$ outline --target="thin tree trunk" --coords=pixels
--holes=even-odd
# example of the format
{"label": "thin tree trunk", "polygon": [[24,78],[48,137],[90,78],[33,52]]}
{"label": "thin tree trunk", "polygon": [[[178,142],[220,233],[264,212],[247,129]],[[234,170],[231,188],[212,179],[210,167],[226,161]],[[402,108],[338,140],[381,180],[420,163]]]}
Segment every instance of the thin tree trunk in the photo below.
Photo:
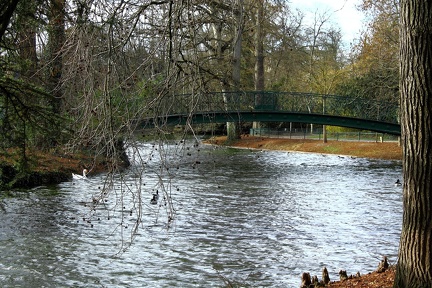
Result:
{"label": "thin tree trunk", "polygon": [[264,56],[263,33],[263,25],[264,3],[265,0],[257,0],[257,10],[255,40],[255,56],[256,60],[255,65],[255,90],[260,91],[265,90],[264,66]]}
{"label": "thin tree trunk", "polygon": [[0,40],[1,40],[9,24],[15,10],[20,0],[2,0],[2,4],[0,4]]}
{"label": "thin tree trunk", "polygon": [[36,4],[32,1],[28,1],[26,7],[25,13],[18,14],[17,21],[22,28],[18,31],[19,43],[18,45],[20,58],[23,59],[24,67],[22,67],[21,75],[26,77],[28,79],[35,76],[37,65],[36,38],[36,29],[34,21],[35,16],[36,12]]}
{"label": "thin tree trunk", "polygon": [[49,14],[49,28],[48,33],[49,37],[48,50],[48,65],[49,69],[48,74],[48,87],[52,96],[51,106],[54,113],[59,114],[62,104],[62,95],[61,82],[63,66],[62,47],[65,40],[65,19],[64,21],[65,0],[51,0],[51,4]]}
{"label": "thin tree trunk", "polygon": [[[235,16],[237,16],[236,34],[234,38],[233,60],[232,75],[233,85],[235,91],[239,91],[240,87],[240,83],[241,59],[242,37],[243,29],[243,0],[238,0],[234,12]],[[232,140],[240,138],[240,131],[238,122],[227,122],[227,139]],[[238,95],[231,95],[231,101],[236,100],[232,98],[238,97]]]}
{"label": "thin tree trunk", "polygon": [[241,52],[242,44],[243,22],[243,0],[238,0],[237,6],[234,13],[235,13],[237,17],[236,34],[234,38],[233,60],[232,75],[233,85],[235,90],[238,90],[240,87],[240,81],[241,77],[240,73],[241,69]]}
{"label": "thin tree trunk", "polygon": [[[262,91],[265,89],[264,66],[264,56],[263,33],[263,25],[264,3],[265,0],[257,0],[256,30],[255,31],[255,91]],[[261,105],[263,95],[260,94],[256,95],[256,100],[255,105]],[[260,128],[260,122],[253,122],[253,129],[257,129]]]}
{"label": "thin tree trunk", "polygon": [[[60,115],[61,113],[63,98],[62,80],[63,64],[63,51],[62,51],[65,39],[65,0],[51,0],[48,15],[49,22],[48,31],[48,40],[46,58],[47,71],[46,74],[46,87],[50,95],[49,104],[53,114]],[[52,130],[46,143],[50,146],[56,146],[60,137],[61,129],[61,124],[52,126],[56,128]]]}
{"label": "thin tree trunk", "polygon": [[403,171],[404,175],[403,196],[403,204],[404,208],[403,219],[396,276],[394,287],[432,287],[432,151],[432,132],[431,128],[432,106],[432,7],[431,1],[415,0],[401,0],[400,50],[401,62],[400,68],[401,74],[401,102],[403,150]]}

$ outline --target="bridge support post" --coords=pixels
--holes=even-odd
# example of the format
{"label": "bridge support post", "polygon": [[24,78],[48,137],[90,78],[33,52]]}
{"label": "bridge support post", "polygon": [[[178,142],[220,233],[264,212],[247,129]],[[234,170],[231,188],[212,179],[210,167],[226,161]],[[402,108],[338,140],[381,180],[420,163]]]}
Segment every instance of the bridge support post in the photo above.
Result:
{"label": "bridge support post", "polygon": [[323,125],[323,143],[327,143],[327,138],[326,125]]}
{"label": "bridge support post", "polygon": [[[327,143],[327,136],[326,129],[326,125],[323,125],[323,143]],[[326,113],[326,96],[323,96],[323,115],[327,114]]]}

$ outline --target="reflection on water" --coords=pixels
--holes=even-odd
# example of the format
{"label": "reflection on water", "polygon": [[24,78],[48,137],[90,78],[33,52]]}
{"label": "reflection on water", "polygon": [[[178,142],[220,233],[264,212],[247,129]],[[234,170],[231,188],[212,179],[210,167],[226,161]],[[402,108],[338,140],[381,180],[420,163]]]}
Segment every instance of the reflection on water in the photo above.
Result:
{"label": "reflection on water", "polygon": [[[54,187],[40,187],[32,191],[16,192],[17,197],[0,200],[0,280],[3,287],[223,287],[222,277],[252,286],[287,287],[299,287],[301,273],[305,271],[320,275],[324,265],[329,269],[331,279],[337,279],[337,272],[344,268],[350,274],[370,272],[376,268],[383,254],[391,261],[396,260],[402,215],[401,187],[394,187],[395,179],[401,178],[401,163],[397,161],[384,161],[311,154],[214,148],[209,146],[189,147],[180,150],[176,145],[156,146],[145,144],[137,151],[131,151],[131,157],[141,158],[128,172],[117,179],[110,193],[102,199],[95,199],[104,187],[104,175],[94,176],[88,181],[70,181]],[[176,219],[170,230],[166,229],[166,211],[162,198],[159,205],[150,205],[151,194],[162,187],[172,198]],[[142,219],[137,235],[131,231],[139,218],[137,206],[140,200],[143,204]],[[128,247],[131,235],[135,235],[133,245]],[[101,201],[93,212],[93,201]]]}

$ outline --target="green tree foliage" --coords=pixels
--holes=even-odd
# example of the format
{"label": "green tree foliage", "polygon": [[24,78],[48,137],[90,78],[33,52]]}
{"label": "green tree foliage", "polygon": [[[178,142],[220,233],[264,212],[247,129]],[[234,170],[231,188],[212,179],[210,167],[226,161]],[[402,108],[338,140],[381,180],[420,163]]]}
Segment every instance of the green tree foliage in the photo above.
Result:
{"label": "green tree foliage", "polygon": [[47,104],[55,98],[43,88],[44,78],[40,64],[36,39],[37,35],[36,31],[44,22],[41,16],[44,10],[43,2],[33,1],[10,1],[5,3],[5,12],[13,9],[14,13],[5,15],[10,17],[0,41],[0,102],[1,114],[0,118],[1,142],[4,149],[13,148],[19,148],[21,161],[20,168],[25,170],[27,159],[26,153],[28,149],[33,147],[48,148],[46,138],[54,139],[52,144],[56,144],[62,140],[60,133],[53,137],[53,132],[58,130],[62,122],[59,113],[53,113],[52,107]]}
{"label": "green tree foliage", "polygon": [[399,33],[398,29],[399,15],[398,1],[387,0],[373,1],[364,0],[361,8],[371,19],[367,28],[363,33],[359,41],[353,48],[351,63],[345,69],[346,76],[345,81],[338,86],[336,92],[342,94],[346,94],[354,96],[366,97],[386,101],[397,101],[399,89],[399,54],[398,41]]}

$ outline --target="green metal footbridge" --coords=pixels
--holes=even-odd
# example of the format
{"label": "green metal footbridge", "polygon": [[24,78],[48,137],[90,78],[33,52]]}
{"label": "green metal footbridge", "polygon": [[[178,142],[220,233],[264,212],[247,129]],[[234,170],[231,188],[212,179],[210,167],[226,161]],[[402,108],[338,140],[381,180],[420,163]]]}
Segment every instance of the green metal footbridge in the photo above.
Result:
{"label": "green metal footbridge", "polygon": [[[347,127],[396,135],[400,135],[401,131],[399,120],[399,104],[395,102],[374,100],[357,97],[309,93],[287,92],[252,91],[237,91],[235,92],[211,92],[199,94],[184,94],[167,96],[159,102],[153,117],[147,117],[142,123],[141,127],[172,125],[179,125],[207,123],[243,122],[294,122]],[[164,115],[159,114],[163,111]]]}

